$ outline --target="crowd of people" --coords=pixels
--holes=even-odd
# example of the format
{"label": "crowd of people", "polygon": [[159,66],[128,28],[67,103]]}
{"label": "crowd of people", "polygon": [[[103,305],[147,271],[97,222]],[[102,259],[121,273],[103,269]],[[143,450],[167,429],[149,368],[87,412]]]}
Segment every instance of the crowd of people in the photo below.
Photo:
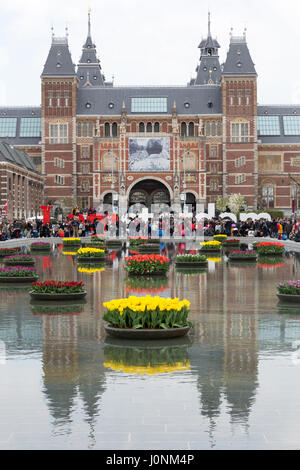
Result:
{"label": "crowd of people", "polygon": [[201,232],[204,236],[211,237],[218,234],[225,234],[230,237],[269,237],[281,240],[291,239],[300,242],[300,223],[290,218],[286,218],[269,221],[264,219],[256,221],[248,220],[244,222],[234,222],[229,218],[221,219],[217,217],[198,221],[195,212],[193,217],[177,220],[174,213],[170,213],[169,217],[163,216],[153,219],[145,219],[137,214],[126,221],[119,220],[118,214],[111,214],[105,213],[96,215],[95,211],[89,211],[86,215],[76,209],[72,214],[61,221],[54,221],[44,224],[42,220],[38,219],[30,221],[16,220],[10,223],[6,221],[0,225],[0,241],[22,238],[73,237],[85,237],[95,234],[101,234],[124,237],[129,236],[165,237],[169,234],[171,238],[180,236],[184,237],[195,236]]}

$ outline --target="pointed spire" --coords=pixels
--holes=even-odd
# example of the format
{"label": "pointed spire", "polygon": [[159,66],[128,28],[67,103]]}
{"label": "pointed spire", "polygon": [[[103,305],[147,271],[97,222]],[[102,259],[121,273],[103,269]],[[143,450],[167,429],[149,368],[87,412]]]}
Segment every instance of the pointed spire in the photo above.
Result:
{"label": "pointed spire", "polygon": [[209,10],[208,15],[208,37],[211,37],[211,14]]}
{"label": "pointed spire", "polygon": [[91,8],[89,8],[88,13],[88,37],[91,37]]}

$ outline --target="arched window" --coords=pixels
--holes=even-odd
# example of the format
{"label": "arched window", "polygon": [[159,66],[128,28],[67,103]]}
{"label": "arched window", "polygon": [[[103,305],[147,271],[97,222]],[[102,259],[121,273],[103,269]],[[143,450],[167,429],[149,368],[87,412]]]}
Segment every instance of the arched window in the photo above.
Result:
{"label": "arched window", "polygon": [[211,134],[212,136],[216,136],[216,123],[217,122],[213,121],[211,127]]}
{"label": "arched window", "polygon": [[112,125],[112,135],[113,137],[117,137],[118,135],[118,127],[117,123],[114,122]]}
{"label": "arched window", "polygon": [[77,129],[77,133],[78,137],[81,137],[81,122],[78,122]]}
{"label": "arched window", "polygon": [[152,133],[152,123],[148,122],[150,123],[147,123],[147,133]]}
{"label": "arched window", "polygon": [[93,123],[91,122],[89,122],[89,137],[93,137]]}
{"label": "arched window", "polygon": [[189,136],[192,137],[195,135],[195,127],[193,122],[190,122],[189,125]]}
{"label": "arched window", "polygon": [[145,131],[145,125],[142,121],[140,124],[139,122],[139,131],[140,133],[144,133]]}
{"label": "arched window", "polygon": [[181,125],[181,135],[182,137],[187,136],[187,125],[184,121]]}
{"label": "arched window", "polygon": [[159,133],[160,131],[160,126],[159,122],[156,122],[154,125],[154,131],[155,133]]}
{"label": "arched window", "polygon": [[263,184],[262,189],[262,201],[263,207],[265,207],[271,209],[275,207],[275,186],[272,182],[267,182]]}
{"label": "arched window", "polygon": [[110,137],[110,125],[109,123],[105,123],[105,137]]}
{"label": "arched window", "polygon": [[206,124],[206,136],[210,136],[210,121],[207,121]]}
{"label": "arched window", "polygon": [[222,122],[220,121],[218,121],[218,126],[217,124],[218,130],[218,136],[222,136]]}
{"label": "arched window", "polygon": [[83,137],[87,137],[87,122],[84,122],[83,125]]}

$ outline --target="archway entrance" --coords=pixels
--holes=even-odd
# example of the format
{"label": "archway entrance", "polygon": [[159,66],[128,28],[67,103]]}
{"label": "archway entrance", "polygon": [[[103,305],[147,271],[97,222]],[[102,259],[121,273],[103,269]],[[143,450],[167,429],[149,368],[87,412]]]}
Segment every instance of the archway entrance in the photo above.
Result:
{"label": "archway entrance", "polygon": [[167,187],[162,183],[156,180],[149,179],[141,181],[134,186],[131,191],[129,196],[128,207],[130,207],[136,204],[142,204],[150,210],[153,204],[164,205],[171,206],[171,199],[169,191]]}

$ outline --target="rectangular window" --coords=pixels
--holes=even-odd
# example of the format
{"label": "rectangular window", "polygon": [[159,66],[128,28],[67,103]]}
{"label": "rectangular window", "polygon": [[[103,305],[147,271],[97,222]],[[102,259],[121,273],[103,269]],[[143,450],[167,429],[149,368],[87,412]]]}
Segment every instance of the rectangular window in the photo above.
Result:
{"label": "rectangular window", "polygon": [[89,192],[89,182],[87,181],[83,181],[82,184],[82,192]]}
{"label": "rectangular window", "polygon": [[249,106],[250,104],[251,91],[250,90],[246,90],[246,105]]}
{"label": "rectangular window", "polygon": [[17,123],[17,118],[0,118],[0,137],[16,137]]}
{"label": "rectangular window", "polygon": [[39,118],[21,118],[20,131],[20,137],[41,137],[41,119]]}
{"label": "rectangular window", "polygon": [[279,116],[258,116],[258,135],[265,136],[280,136],[281,134],[280,127]]}
{"label": "rectangular window", "polygon": [[50,124],[50,144],[67,144],[68,142],[68,124]]}
{"label": "rectangular window", "polygon": [[89,147],[81,147],[81,157],[84,159],[89,159]]}
{"label": "rectangular window", "polygon": [[94,127],[92,122],[89,122],[89,137],[93,137],[94,135]]}
{"label": "rectangular window", "polygon": [[241,106],[242,104],[242,92],[240,89],[238,92],[238,105]]}
{"label": "rectangular window", "polygon": [[230,90],[229,92],[230,106],[233,106],[234,104],[234,90]]}
{"label": "rectangular window", "polygon": [[210,183],[210,190],[216,192],[214,191],[218,191],[218,181],[216,180],[211,180]]}
{"label": "rectangular window", "polygon": [[218,155],[218,147],[214,145],[212,146],[210,146],[210,155],[212,158],[216,158]]}
{"label": "rectangular window", "polygon": [[69,93],[67,90],[65,93],[65,107],[68,107],[69,105]]}
{"label": "rectangular window", "polygon": [[284,132],[285,136],[294,135],[300,136],[300,116],[283,116]]}
{"label": "rectangular window", "polygon": [[56,175],[55,178],[55,183],[60,185],[64,185],[64,177],[59,175]]}
{"label": "rectangular window", "polygon": [[63,168],[65,167],[64,160],[63,160],[59,158],[55,158],[55,166],[59,168]]}
{"label": "rectangular window", "polygon": [[82,164],[82,173],[85,174],[89,174],[89,164]]}
{"label": "rectangular window", "polygon": [[245,182],[246,180],[245,175],[243,174],[239,174],[241,175],[236,175],[235,179],[235,183],[237,184],[241,184]]}
{"label": "rectangular window", "polygon": [[167,98],[163,97],[137,97],[131,99],[131,113],[167,113],[168,107]]}
{"label": "rectangular window", "polygon": [[57,107],[60,107],[60,99],[61,95],[60,92],[57,92]]}
{"label": "rectangular window", "polygon": [[239,168],[245,165],[246,161],[244,156],[241,156],[243,157],[238,157],[240,158],[236,159],[235,163],[235,167],[238,168]]}
{"label": "rectangular window", "polygon": [[52,107],[53,105],[53,92],[51,91],[49,91],[49,107]]}
{"label": "rectangular window", "polygon": [[231,142],[236,143],[234,142],[243,143],[249,142],[249,123],[232,123],[231,126]]}

